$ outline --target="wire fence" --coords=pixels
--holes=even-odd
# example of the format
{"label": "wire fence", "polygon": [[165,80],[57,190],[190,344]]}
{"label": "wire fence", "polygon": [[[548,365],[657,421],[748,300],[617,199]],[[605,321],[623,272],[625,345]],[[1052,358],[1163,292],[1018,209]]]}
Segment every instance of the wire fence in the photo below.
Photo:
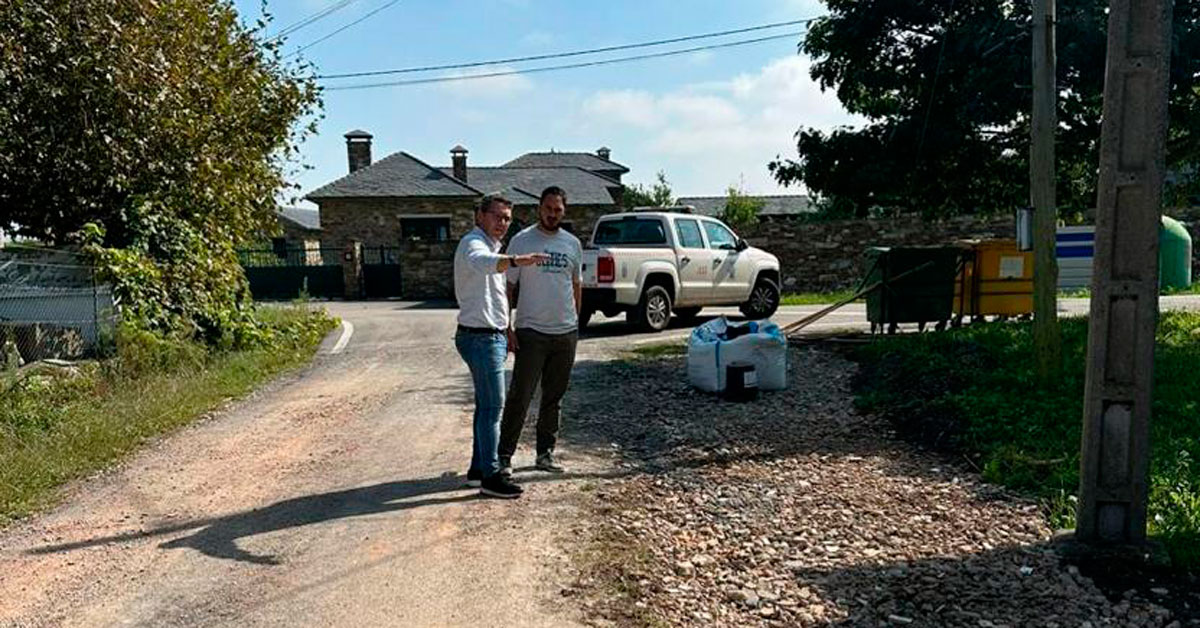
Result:
{"label": "wire fence", "polygon": [[78,360],[102,355],[111,344],[117,319],[111,287],[97,283],[94,268],[80,255],[68,251],[0,249],[0,370],[8,370],[45,360]]}

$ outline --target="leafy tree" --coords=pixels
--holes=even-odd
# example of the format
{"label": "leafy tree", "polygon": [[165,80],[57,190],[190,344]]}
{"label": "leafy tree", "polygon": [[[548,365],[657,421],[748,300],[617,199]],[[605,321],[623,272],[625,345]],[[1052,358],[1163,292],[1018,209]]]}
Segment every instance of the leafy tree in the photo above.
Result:
{"label": "leafy tree", "polygon": [[232,247],[275,229],[275,196],[286,184],[287,167],[304,135],[315,130],[312,117],[320,105],[316,84],[302,77],[304,66],[284,63],[278,42],[260,38],[265,22],[246,29],[229,0],[90,0],[86,2],[16,0],[0,4],[0,225],[12,225],[19,234],[62,245],[83,233],[101,259],[128,313],[164,310],[164,316],[147,315],[142,322],[158,328],[183,327],[212,340],[225,337],[238,321],[249,321],[248,293]]}
{"label": "leafy tree", "polygon": [[762,210],[763,200],[744,194],[740,189],[730,186],[727,191],[727,198],[720,217],[727,224],[734,228],[734,230],[743,233],[757,224],[760,211]]}
{"label": "leafy tree", "polygon": [[638,207],[668,207],[675,204],[672,190],[663,170],[656,173],[656,183],[649,187],[638,184],[624,186],[622,198],[622,206],[627,209],[632,209]]}
{"label": "leafy tree", "polygon": [[[827,132],[802,127],[797,134],[798,160],[776,160],[769,165],[777,180],[784,184],[801,183],[821,199],[827,212],[861,217],[883,209],[938,215],[998,211],[1028,204],[1029,113],[1031,109],[1031,19],[1029,2],[917,0],[826,0],[830,14],[814,23],[800,49],[815,60],[810,73],[826,89],[834,89],[845,109],[867,119],[866,125]],[[1059,0],[1057,17],[1058,93],[1057,181],[1059,206],[1068,211],[1086,210],[1094,205],[1103,91],[1108,2],[1104,0]],[[1168,161],[1172,167],[1195,163],[1200,155],[1200,98],[1196,90],[1200,67],[1200,3],[1193,0],[1175,2],[1174,49],[1171,65],[1171,132]]]}

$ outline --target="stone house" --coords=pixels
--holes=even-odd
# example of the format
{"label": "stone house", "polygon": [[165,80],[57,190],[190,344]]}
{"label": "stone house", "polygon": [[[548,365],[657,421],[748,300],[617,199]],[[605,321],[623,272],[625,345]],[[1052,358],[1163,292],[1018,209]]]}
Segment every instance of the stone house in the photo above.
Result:
{"label": "stone house", "polygon": [[515,226],[527,225],[536,219],[535,211],[541,190],[553,184],[563,188],[569,197],[565,226],[585,239],[598,216],[618,211],[622,188],[620,179],[629,169],[611,160],[607,147],[593,153],[569,152],[528,153],[497,167],[468,166],[468,150],[458,145],[451,150],[451,166],[437,167],[401,150],[376,161],[372,159],[372,135],[362,131],[346,133],[349,174],[312,192],[305,197],[319,206],[320,241],[322,247],[345,248],[358,241],[366,248],[395,250],[395,261],[400,264],[403,298],[444,298],[452,295],[452,256],[458,240],[473,227],[474,204],[485,194],[499,192],[514,202]]}

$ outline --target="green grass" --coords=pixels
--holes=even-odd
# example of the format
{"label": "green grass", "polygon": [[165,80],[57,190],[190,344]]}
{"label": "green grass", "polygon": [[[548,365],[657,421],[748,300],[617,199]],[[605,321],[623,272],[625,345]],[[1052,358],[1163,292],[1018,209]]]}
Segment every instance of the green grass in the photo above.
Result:
{"label": "green grass", "polygon": [[0,489],[0,523],[26,515],[51,503],[58,487],[69,481],[104,468],[151,439],[191,421],[277,375],[309,362],[323,336],[336,323],[322,312],[295,308],[263,308],[259,316],[273,338],[264,348],[245,351],[208,353],[201,345],[158,337],[144,332],[124,331],[117,335],[117,356],[105,361],[82,364],[75,375],[16,376],[8,372],[0,387]]}
{"label": "green grass", "polygon": [[[1063,319],[1064,369],[1060,382],[1052,386],[1040,386],[1033,372],[1030,325],[997,323],[971,326],[945,333],[888,338],[861,349],[857,355],[862,367],[856,401],[863,409],[886,416],[899,426],[902,432],[936,448],[967,455],[987,479],[1043,498],[1051,525],[1072,528],[1079,465],[1086,344],[1086,318]],[[1200,314],[1175,312],[1162,314],[1157,339],[1149,514],[1151,534],[1164,543],[1175,565],[1188,569],[1200,569],[1200,389],[1194,373],[1200,368]]]}
{"label": "green grass", "polygon": [[[1190,287],[1181,289],[1171,288],[1162,290],[1161,295],[1165,296],[1184,295],[1191,295],[1200,294],[1200,282],[1194,282]],[[1057,293],[1059,298],[1091,298],[1091,291],[1087,288],[1078,288],[1061,290]]]}
{"label": "green grass", "polygon": [[831,304],[839,302],[852,296],[855,291],[847,289],[838,291],[809,293],[796,293],[786,294],[781,297],[781,305],[818,305]]}

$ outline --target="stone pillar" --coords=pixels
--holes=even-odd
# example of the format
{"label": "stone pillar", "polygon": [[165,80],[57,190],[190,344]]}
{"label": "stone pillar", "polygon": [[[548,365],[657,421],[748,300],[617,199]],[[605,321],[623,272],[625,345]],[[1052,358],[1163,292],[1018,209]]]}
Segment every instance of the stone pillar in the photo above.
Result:
{"label": "stone pillar", "polygon": [[364,287],[362,281],[362,243],[356,240],[350,242],[345,248],[342,255],[342,264],[344,280],[344,294],[346,299],[358,299],[362,298]]}

